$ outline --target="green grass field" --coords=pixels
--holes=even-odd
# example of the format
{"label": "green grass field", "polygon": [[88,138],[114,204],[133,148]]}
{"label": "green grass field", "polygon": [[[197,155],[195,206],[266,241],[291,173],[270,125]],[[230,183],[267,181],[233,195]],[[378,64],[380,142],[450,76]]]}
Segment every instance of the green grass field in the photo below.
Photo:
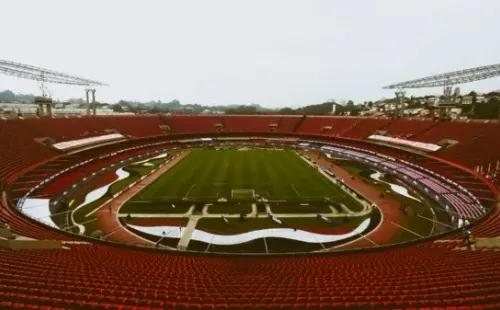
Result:
{"label": "green grass field", "polygon": [[145,202],[160,203],[169,203],[181,201],[213,202],[221,198],[225,198],[231,202],[245,202],[254,201],[253,192],[271,201],[313,202],[320,203],[327,197],[333,202],[342,203],[352,210],[357,211],[361,209],[361,205],[306,162],[293,151],[254,150],[240,151],[233,149],[222,150],[204,149],[194,150],[187,156],[135,196],[125,206],[128,212],[140,212],[141,207]]}
{"label": "green grass field", "polygon": [[230,204],[229,206],[226,204],[214,204],[209,206],[207,210],[208,213],[215,214],[239,214],[244,213],[246,214],[251,212],[252,210],[252,205],[249,203],[245,203],[241,204]]}

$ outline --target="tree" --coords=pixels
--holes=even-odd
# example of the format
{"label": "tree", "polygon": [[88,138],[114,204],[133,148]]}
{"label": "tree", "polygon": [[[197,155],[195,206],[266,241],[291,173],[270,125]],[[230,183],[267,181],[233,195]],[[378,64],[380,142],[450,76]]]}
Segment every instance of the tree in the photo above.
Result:
{"label": "tree", "polygon": [[115,106],[119,106],[121,108],[116,108],[117,109],[121,109],[122,112],[128,112],[126,111],[135,112],[136,110],[136,108],[129,102],[122,100],[120,100],[117,104],[113,105],[113,110],[114,108],[115,110]]}
{"label": "tree", "polygon": [[[317,105],[311,105],[301,108],[297,109],[297,113],[301,114],[320,115],[328,115],[331,113],[332,109],[332,102],[324,102],[324,103]],[[338,104],[337,106],[337,110],[338,110],[340,106]]]}
{"label": "tree", "polygon": [[31,94],[14,94],[13,92],[9,90],[5,90],[5,91],[0,92],[0,102],[15,102],[13,101],[22,102],[27,102],[32,103],[34,100],[35,96]]}
{"label": "tree", "polygon": [[347,103],[347,106],[350,107],[354,106],[354,102],[351,100],[350,99]]}
{"label": "tree", "polygon": [[161,104],[157,104],[151,108],[150,112],[155,114],[162,113],[167,113],[169,111],[168,108]]}
{"label": "tree", "polygon": [[175,99],[172,100],[166,104],[170,107],[180,107],[181,105],[179,100]]}
{"label": "tree", "polygon": [[278,111],[278,114],[288,115],[292,115],[297,114],[295,110],[291,108],[287,107],[285,108],[283,108]]}
{"label": "tree", "polygon": [[257,114],[257,110],[256,107],[250,106],[245,106],[243,105],[236,108],[228,109],[225,112],[225,114],[247,114],[251,115],[253,114]]}
{"label": "tree", "polygon": [[124,111],[121,105],[117,104],[115,104],[112,106],[113,112],[115,112],[119,113],[124,112]]}
{"label": "tree", "polygon": [[488,93],[484,96],[489,97],[493,97],[497,96],[495,97],[500,97],[500,92],[498,91],[495,91]]}
{"label": "tree", "polygon": [[473,106],[474,116],[478,118],[485,119],[495,119],[499,117],[499,114],[500,100],[496,98],[492,98],[489,102],[479,103],[474,103]]}

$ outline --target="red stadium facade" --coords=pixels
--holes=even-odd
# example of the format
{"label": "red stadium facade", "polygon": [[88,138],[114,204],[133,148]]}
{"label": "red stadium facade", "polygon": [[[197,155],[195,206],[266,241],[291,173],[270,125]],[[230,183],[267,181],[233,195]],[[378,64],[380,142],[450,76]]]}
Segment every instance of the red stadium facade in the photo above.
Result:
{"label": "red stadium facade", "polygon": [[[177,140],[195,137],[223,137],[256,136],[322,141],[367,150],[417,164],[452,180],[472,193],[487,210],[487,215],[472,224],[472,234],[477,237],[495,237],[500,236],[499,191],[494,179],[500,158],[500,125],[496,122],[479,121],[469,122],[435,122],[428,120],[402,120],[336,117],[294,116],[130,116],[124,117],[108,117],[56,118],[0,120],[0,136],[4,146],[0,154],[0,175],[2,190],[0,221],[8,224],[13,233],[33,239],[63,240],[68,249],[0,251],[0,308],[47,309],[281,309],[386,309],[409,308],[464,309],[500,309],[500,251],[496,248],[477,250],[467,248],[458,250],[454,248],[461,235],[455,230],[441,236],[404,245],[353,251],[289,256],[199,255],[113,244],[76,235],[45,226],[19,212],[15,206],[29,191],[32,196],[51,196],[59,193],[79,179],[115,162],[157,150]],[[419,142],[441,146],[437,152],[425,152],[421,149],[391,145],[368,139],[373,133],[398,138],[408,144]],[[82,162],[82,166],[59,176],[42,188],[34,189],[37,184],[51,176]],[[92,143],[87,138],[109,136],[109,140]],[[73,141],[62,148],[57,148],[58,143]]]}

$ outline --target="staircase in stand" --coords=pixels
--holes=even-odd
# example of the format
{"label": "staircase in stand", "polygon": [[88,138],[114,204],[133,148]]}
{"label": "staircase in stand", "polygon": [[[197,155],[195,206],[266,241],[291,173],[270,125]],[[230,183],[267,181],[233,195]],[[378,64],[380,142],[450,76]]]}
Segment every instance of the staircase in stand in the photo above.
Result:
{"label": "staircase in stand", "polygon": [[303,115],[301,118],[294,127],[293,130],[293,132],[297,132],[301,125],[304,120],[306,119],[306,115]]}
{"label": "staircase in stand", "polygon": [[276,121],[277,126],[275,130],[278,131],[281,126],[282,122],[282,117],[279,117],[277,123]]}
{"label": "staircase in stand", "polygon": [[340,136],[346,136],[347,133],[353,129],[362,122],[360,119],[357,119],[357,120],[348,126],[346,127],[337,134]]}

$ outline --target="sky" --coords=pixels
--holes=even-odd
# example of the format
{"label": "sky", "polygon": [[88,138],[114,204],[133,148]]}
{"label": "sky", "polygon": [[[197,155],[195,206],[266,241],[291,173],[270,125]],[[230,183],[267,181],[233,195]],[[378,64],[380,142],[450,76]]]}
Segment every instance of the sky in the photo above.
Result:
{"label": "sky", "polygon": [[[273,108],[286,106],[295,107],[321,103],[330,99],[359,102],[394,97],[394,90],[383,90],[382,86],[429,75],[479,66],[500,63],[499,17],[500,0],[289,0],[185,0],[181,1],[75,0],[7,0],[2,3],[0,23],[0,59],[33,65],[104,82],[110,86],[97,89],[97,101],[112,103],[122,99],[141,101],[178,99],[183,104],[221,105],[254,103]],[[9,89],[21,93],[40,93],[37,82],[0,75],[0,90]],[[84,97],[83,87],[50,85],[50,92],[55,99]],[[500,78],[461,85],[462,92],[473,90],[484,92],[500,89]],[[435,88],[422,90],[408,90],[408,95],[437,94],[443,90]]]}

